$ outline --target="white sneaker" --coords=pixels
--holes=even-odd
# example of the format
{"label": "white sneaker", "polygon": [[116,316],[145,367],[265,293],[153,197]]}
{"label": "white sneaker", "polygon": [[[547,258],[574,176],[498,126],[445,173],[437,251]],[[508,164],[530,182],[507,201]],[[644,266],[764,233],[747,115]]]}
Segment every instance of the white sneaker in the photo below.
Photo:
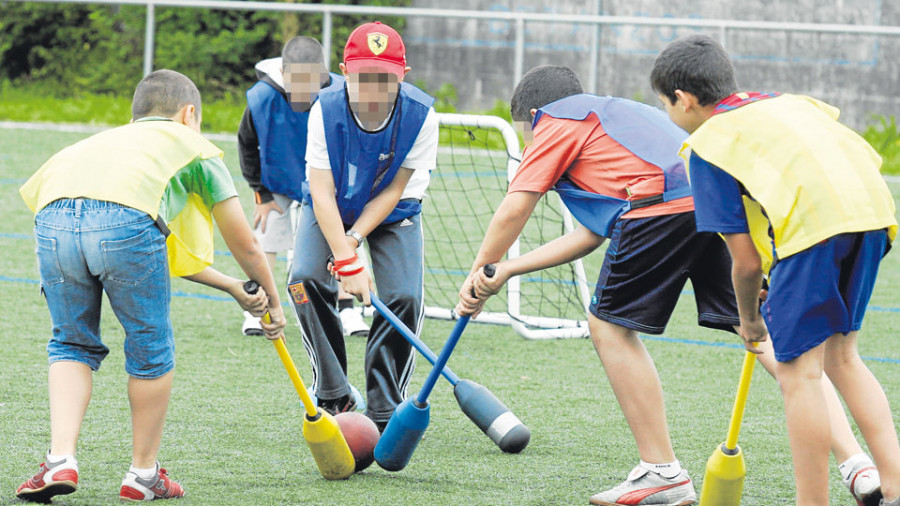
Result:
{"label": "white sneaker", "polygon": [[880,486],[880,476],[878,471],[870,459],[867,458],[856,463],[845,478],[842,472],[842,481],[849,490],[856,502],[858,506],[878,506],[882,500],[882,496]]}
{"label": "white sneaker", "polygon": [[264,333],[261,327],[259,318],[255,317],[248,312],[244,310],[244,321],[242,325],[242,331],[243,335],[248,336],[262,336]]}
{"label": "white sneaker", "polygon": [[609,490],[590,496],[590,503],[603,506],[648,505],[671,506],[683,506],[695,504],[698,499],[692,483],[685,470],[672,479],[666,478],[641,466],[637,466],[633,469],[624,482]]}
{"label": "white sneaker", "polygon": [[347,308],[339,312],[344,335],[347,336],[353,336],[366,337],[369,333],[369,328],[363,319],[359,311],[355,308]]}

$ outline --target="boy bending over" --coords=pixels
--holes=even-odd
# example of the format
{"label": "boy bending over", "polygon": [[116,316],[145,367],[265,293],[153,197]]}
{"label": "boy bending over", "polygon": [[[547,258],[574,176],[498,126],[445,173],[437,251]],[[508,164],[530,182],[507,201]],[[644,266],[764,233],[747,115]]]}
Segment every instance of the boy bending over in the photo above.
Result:
{"label": "boy bending over", "polygon": [[[53,330],[48,346],[51,446],[39,472],[16,489],[17,498],[48,503],[53,496],[75,492],[78,482],[78,466],[75,458],[76,444],[92,391],[92,377],[109,351],[100,338],[99,327],[103,291],[125,331],[125,361],[132,418],[133,449],[130,469],[126,472],[119,494],[122,500],[149,500],[182,497],[185,491],[159,465],[157,458],[173,380],[174,334],[170,317],[170,273],[229,292],[244,309],[260,316],[269,308],[273,323],[262,325],[268,338],[278,338],[285,324],[275,285],[265,257],[248,224],[220,150],[200,135],[201,97],[192,80],[172,70],[159,70],[145,77],[136,88],[132,105],[133,123],[97,134],[57,153],[28,180],[19,192],[35,214],[35,231],[41,286],[49,307]],[[212,216],[233,255],[249,278],[258,280],[265,290],[252,297],[244,292],[242,282],[209,268],[213,256]]]}
{"label": "boy bending over", "polygon": [[[820,383],[824,370],[839,391],[868,444],[881,478],[882,505],[900,505],[900,447],[887,399],[879,383],[861,360],[857,348],[858,335],[880,263],[897,231],[894,201],[879,171],[881,159],[861,136],[837,122],[838,110],[811,97],[774,93],[738,92],[732,62],[722,46],[709,36],[689,35],[673,42],[657,56],[650,82],[674,122],[691,133],[684,150],[694,190],[698,231],[723,233],[733,260],[732,278],[740,315],[740,333],[746,345],[772,338],[791,445],[799,505],[828,505],[828,456],[833,427]],[[768,296],[763,304],[758,301],[764,273],[769,275]]]}

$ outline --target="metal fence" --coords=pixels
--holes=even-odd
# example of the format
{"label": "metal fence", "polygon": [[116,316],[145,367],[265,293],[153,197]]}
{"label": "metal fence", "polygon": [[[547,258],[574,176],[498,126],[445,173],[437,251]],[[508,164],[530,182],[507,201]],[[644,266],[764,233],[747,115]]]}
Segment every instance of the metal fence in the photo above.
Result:
{"label": "metal fence", "polygon": [[772,22],[728,20],[595,15],[584,15],[443,9],[428,9],[408,7],[385,7],[228,0],[7,0],[23,2],[102,4],[127,5],[142,5],[146,7],[146,21],[143,70],[145,75],[152,71],[155,33],[155,6],[220,10],[272,11],[323,14],[322,42],[327,58],[331,56],[333,15],[372,15],[456,19],[468,19],[510,22],[514,27],[515,34],[514,69],[511,77],[513,86],[523,74],[524,54],[526,43],[526,23],[570,23],[576,25],[591,25],[595,27],[588,61],[590,69],[587,90],[596,90],[599,30],[605,26],[683,27],[718,30],[720,43],[727,44],[729,32],[745,30],[781,32],[900,36],[900,27],[891,26]]}

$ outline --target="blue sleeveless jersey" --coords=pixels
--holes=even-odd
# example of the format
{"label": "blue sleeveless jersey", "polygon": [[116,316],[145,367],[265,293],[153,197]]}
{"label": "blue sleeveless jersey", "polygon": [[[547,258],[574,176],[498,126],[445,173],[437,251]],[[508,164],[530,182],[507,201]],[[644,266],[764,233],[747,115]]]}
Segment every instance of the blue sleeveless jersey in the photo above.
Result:
{"label": "blue sleeveless jersey", "polygon": [[608,238],[615,223],[622,215],[631,210],[690,196],[691,192],[683,162],[678,154],[688,134],[673,123],[664,112],[642,103],[615,97],[580,94],[560,99],[538,110],[533,121],[533,128],[537,127],[544,114],[556,118],[583,121],[591,114],[596,115],[606,133],[614,140],[636,156],[661,170],[665,178],[664,193],[639,200],[626,200],[583,190],[565,179],[558,182],[554,188],[574,217],[591,231]]}
{"label": "blue sleeveless jersey", "polygon": [[[378,132],[370,133],[359,128],[350,110],[346,92],[343,88],[321,94],[319,100],[322,110],[329,159],[336,189],[336,202],[344,224],[353,224],[358,218],[366,204],[390,184],[412,147],[423,125],[434,99],[412,85],[402,82],[394,110],[388,123]],[[421,204],[417,202],[401,201],[382,223],[392,223],[417,214],[421,212]],[[305,201],[311,203],[307,184],[304,190]]]}
{"label": "blue sleeveless jersey", "polygon": [[[305,156],[306,148],[308,112],[294,112],[280,90],[263,81],[258,81],[247,93],[247,100],[253,122],[259,141],[261,169],[261,183],[271,192],[285,195],[297,201],[302,199],[302,184],[305,179]],[[320,94],[333,89],[343,90],[344,77],[331,73],[331,84],[321,90]]]}

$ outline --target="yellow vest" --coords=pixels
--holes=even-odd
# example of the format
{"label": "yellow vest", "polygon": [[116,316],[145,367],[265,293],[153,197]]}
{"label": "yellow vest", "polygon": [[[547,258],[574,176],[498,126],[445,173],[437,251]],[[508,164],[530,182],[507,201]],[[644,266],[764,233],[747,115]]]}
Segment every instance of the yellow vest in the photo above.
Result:
{"label": "yellow vest", "polygon": [[[141,121],[101,132],[64,149],[49,159],[20,189],[20,194],[30,209],[36,213],[48,204],[62,198],[87,198],[118,203],[145,212],[156,220],[162,198],[170,179],[181,169],[196,159],[205,159],[223,155],[222,151],[200,135],[182,124],[171,121]],[[210,212],[199,197],[192,195],[184,209],[168,225],[171,231],[167,243],[170,271],[173,276],[183,276],[198,273],[213,262],[213,233]]]}
{"label": "yellow vest", "polygon": [[[852,130],[837,122],[838,109],[809,97],[784,94],[777,97],[757,101],[711,117],[686,140],[681,152],[688,168],[691,150],[708,162],[722,169],[743,184],[754,200],[744,199],[751,235],[767,271],[771,263],[773,243],[778,258],[785,258],[838,234],[888,228],[890,240],[894,239],[898,229],[893,198],[880,172],[881,158],[868,143]],[[769,224],[775,238],[768,235]]]}

